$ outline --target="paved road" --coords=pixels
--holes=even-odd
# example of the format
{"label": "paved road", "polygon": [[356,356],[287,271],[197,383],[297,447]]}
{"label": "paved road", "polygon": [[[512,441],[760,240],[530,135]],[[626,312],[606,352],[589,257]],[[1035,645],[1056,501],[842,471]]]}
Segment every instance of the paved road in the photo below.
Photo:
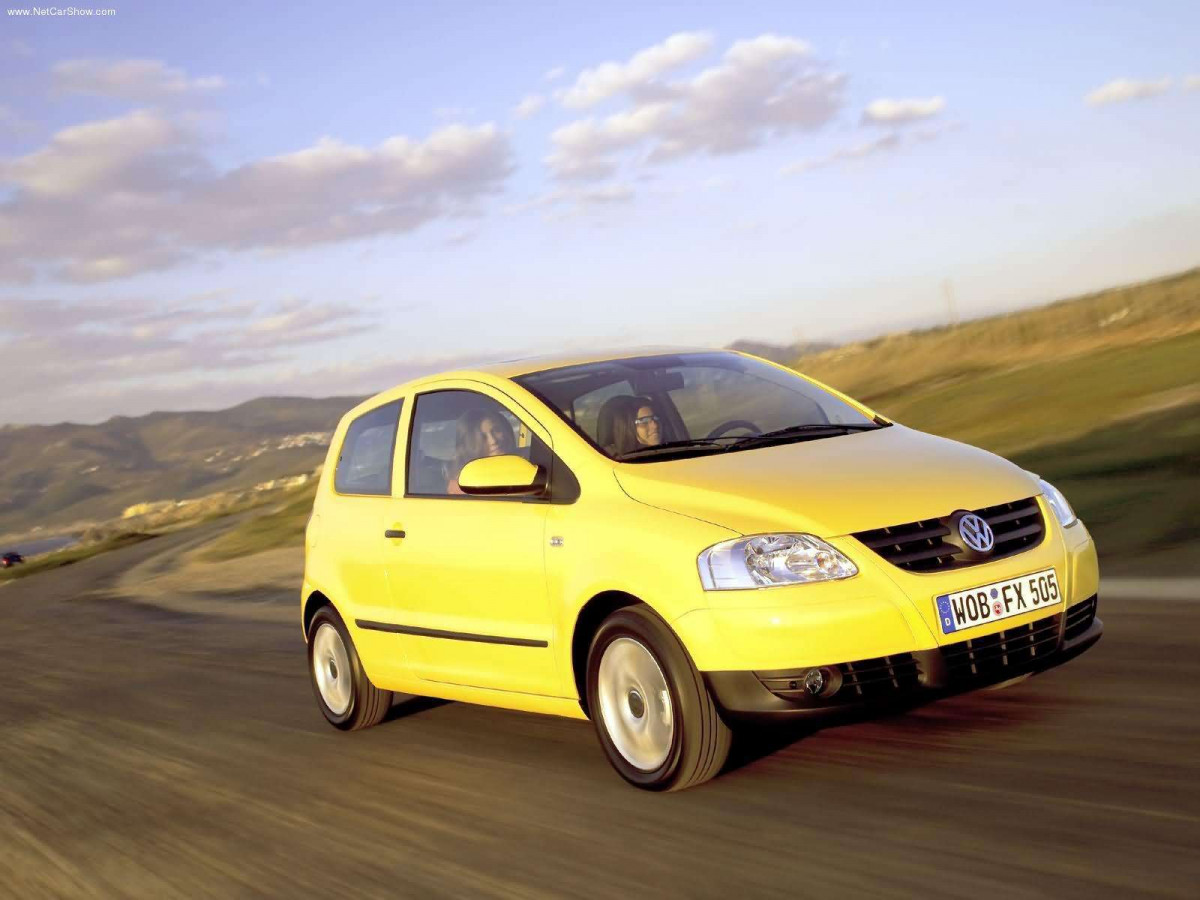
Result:
{"label": "paved road", "polygon": [[326,896],[703,896],[1032,896],[1196,896],[1200,871],[1200,604],[1167,600],[1100,600],[1108,632],[1097,648],[1070,664],[1012,689],[961,696],[909,714],[741,748],[742,765],[702,788],[666,797],[636,792],[609,771],[588,724],[453,704],[414,703],[374,730],[346,736],[327,727],[313,705],[297,626],[157,609],[99,593],[117,572],[187,539],[169,536],[1,588],[0,705],[0,895],[198,897],[318,894]]}

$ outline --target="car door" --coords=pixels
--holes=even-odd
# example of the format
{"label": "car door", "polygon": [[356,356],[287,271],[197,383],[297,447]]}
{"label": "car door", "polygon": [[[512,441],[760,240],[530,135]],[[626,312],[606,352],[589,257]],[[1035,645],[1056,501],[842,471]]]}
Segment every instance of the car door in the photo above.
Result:
{"label": "car door", "polygon": [[534,460],[549,453],[549,433],[526,412],[499,391],[475,382],[449,381],[432,386],[413,397],[405,456],[405,495],[390,499],[388,528],[397,535],[388,542],[385,564],[393,614],[415,674],[432,681],[545,695],[561,693],[554,655],[559,635],[554,635],[545,579],[546,502],[525,498],[467,496],[457,489],[457,470],[470,458],[489,454],[473,444],[483,431],[506,445],[499,448]]}

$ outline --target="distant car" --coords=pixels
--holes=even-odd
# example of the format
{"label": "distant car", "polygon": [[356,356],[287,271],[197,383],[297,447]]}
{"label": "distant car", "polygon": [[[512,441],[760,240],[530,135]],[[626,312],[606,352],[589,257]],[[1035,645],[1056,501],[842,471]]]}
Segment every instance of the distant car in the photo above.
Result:
{"label": "distant car", "polygon": [[0,558],[0,568],[9,568],[25,561],[23,556],[19,553],[14,551],[10,551],[3,554]]}
{"label": "distant car", "polygon": [[905,704],[962,690],[1016,681],[1071,659],[1100,639],[1097,554],[1092,539],[1061,493],[1038,476],[986,451],[907,428],[783,366],[733,351],[664,351],[510,363],[428,377],[385,391],[347,413],[334,435],[308,526],[301,610],[315,700],[330,724],[347,731],[383,721],[394,691],[592,720],[606,756],[620,775],[639,788],[673,790],[702,782],[719,772],[730,748],[731,730],[745,719],[809,719],[879,703]]}

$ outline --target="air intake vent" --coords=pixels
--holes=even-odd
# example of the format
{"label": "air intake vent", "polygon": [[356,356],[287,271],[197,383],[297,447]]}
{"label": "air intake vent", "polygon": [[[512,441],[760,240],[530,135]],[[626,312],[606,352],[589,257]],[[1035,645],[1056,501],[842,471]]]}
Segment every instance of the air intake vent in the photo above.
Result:
{"label": "air intake vent", "polygon": [[1064,636],[1068,640],[1074,639],[1086,632],[1094,620],[1097,612],[1097,596],[1094,595],[1086,600],[1073,606],[1068,610]]}
{"label": "air intake vent", "polygon": [[1055,615],[1024,625],[942,647],[952,685],[1001,677],[1008,672],[1015,674],[1028,670],[1057,649],[1059,640],[1060,615]]}

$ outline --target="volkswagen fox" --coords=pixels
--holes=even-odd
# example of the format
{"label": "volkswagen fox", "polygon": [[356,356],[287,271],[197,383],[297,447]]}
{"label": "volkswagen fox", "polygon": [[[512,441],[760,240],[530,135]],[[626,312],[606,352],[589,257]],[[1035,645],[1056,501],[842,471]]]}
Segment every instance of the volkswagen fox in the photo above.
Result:
{"label": "volkswagen fox", "polygon": [[1023,679],[1069,660],[1099,640],[1097,556],[1092,539],[1062,493],[1038,476],[984,450],[914,430],[788,368],[737,352],[668,350],[513,362],[427,377],[384,391],[347,413],[334,434],[309,523],[300,610],[316,704],[331,725],[349,731],[382,722],[397,692],[592,720],[603,753],[627,782],[651,790],[678,790],[714,777],[727,759],[732,729],[749,720],[816,718]]}

